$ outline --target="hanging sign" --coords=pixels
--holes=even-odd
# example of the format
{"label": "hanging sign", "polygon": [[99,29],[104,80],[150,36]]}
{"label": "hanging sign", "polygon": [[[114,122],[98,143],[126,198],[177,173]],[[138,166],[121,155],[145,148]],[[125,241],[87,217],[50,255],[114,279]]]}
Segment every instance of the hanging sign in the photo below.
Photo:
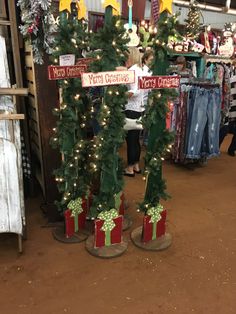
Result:
{"label": "hanging sign", "polygon": [[61,55],[59,58],[59,65],[62,66],[71,66],[75,65],[75,55],[73,54],[68,54],[66,55]]}
{"label": "hanging sign", "polygon": [[89,66],[92,62],[96,60],[95,58],[81,58],[77,59],[77,60],[76,64],[79,65]]}
{"label": "hanging sign", "polygon": [[49,80],[59,80],[73,78],[77,78],[81,77],[81,73],[85,72],[87,68],[87,66],[83,65],[76,65],[74,66],[48,66],[48,76]]}
{"label": "hanging sign", "polygon": [[133,84],[135,81],[135,72],[130,70],[128,71],[115,71],[109,72],[89,73],[83,73],[82,76],[82,85],[83,87],[102,86],[112,85],[129,84]]}
{"label": "hanging sign", "polygon": [[180,76],[148,76],[146,77],[139,77],[139,89],[153,89],[178,88],[180,85]]}

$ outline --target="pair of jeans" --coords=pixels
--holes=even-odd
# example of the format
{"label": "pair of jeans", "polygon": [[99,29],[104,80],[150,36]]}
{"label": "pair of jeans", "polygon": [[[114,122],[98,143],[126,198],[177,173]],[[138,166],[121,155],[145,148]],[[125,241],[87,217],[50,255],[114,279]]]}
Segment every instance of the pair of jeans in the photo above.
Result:
{"label": "pair of jeans", "polygon": [[188,94],[187,107],[187,121],[186,130],[185,147],[185,155],[187,154],[189,138],[190,134],[191,125],[192,121],[192,117],[195,100],[196,97],[197,87],[194,87],[194,86],[189,90]]}
{"label": "pair of jeans", "polygon": [[230,145],[228,149],[228,151],[232,153],[236,151],[236,123],[229,123],[229,125],[225,125],[220,128],[219,141],[219,143],[220,147],[224,139],[228,133],[232,133],[233,135],[233,137]]}
{"label": "pair of jeans", "polygon": [[[141,131],[139,130],[129,130],[127,133],[126,139],[127,145],[127,161],[129,166],[133,166],[135,164],[139,162],[141,153],[140,136]],[[125,113],[126,117],[130,119],[139,119],[143,113],[134,111],[128,110],[126,110]]]}
{"label": "pair of jeans", "polygon": [[198,159],[204,156],[212,157],[213,156],[218,156],[220,152],[219,149],[219,138],[221,103],[221,93],[219,88],[208,89],[197,87],[192,115],[190,131],[187,146],[187,158],[194,159]]}

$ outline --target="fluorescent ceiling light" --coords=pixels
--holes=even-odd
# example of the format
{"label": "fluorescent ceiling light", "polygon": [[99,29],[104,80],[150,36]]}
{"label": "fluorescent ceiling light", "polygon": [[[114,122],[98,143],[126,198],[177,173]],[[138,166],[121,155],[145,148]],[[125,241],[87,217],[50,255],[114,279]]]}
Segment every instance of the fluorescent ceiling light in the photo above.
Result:
{"label": "fluorescent ceiling light", "polygon": [[[236,15],[236,10],[232,9],[230,9],[226,12],[228,13],[225,12],[225,7],[221,7],[223,8],[212,6],[213,5],[201,4],[197,4],[198,7],[204,10],[214,11],[215,12],[220,12],[224,13],[229,14]],[[173,3],[179,5],[187,7],[189,7],[189,3],[190,4],[188,1],[178,0],[174,0]]]}

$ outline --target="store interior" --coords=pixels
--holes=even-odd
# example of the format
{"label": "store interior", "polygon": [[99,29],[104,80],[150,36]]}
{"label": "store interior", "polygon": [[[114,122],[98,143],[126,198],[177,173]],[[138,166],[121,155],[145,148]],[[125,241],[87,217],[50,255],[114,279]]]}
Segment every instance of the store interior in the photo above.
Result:
{"label": "store interior", "polygon": [[[1,313],[87,313],[91,314],[130,313],[146,314],[163,313],[235,313],[235,242],[236,104],[236,4],[233,0],[185,1],[180,0],[143,1],[57,0],[49,1],[37,0],[34,5],[26,0],[15,1],[3,0],[0,5],[0,231],[0,289]],[[152,88],[141,87],[140,76],[133,69],[148,51],[152,54],[150,69],[142,75],[148,80],[154,78]],[[136,93],[142,98],[144,110],[133,118],[126,114],[137,106]],[[137,134],[140,154],[137,161],[128,149]],[[127,126],[135,119],[136,127]],[[100,82],[108,78],[114,82]],[[126,75],[127,84],[121,79]]]}

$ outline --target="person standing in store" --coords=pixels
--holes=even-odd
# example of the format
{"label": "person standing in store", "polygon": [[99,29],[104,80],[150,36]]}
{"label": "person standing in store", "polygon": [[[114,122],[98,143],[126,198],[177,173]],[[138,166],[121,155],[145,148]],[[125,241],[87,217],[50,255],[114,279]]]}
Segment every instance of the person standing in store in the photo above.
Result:
{"label": "person standing in store", "polygon": [[[130,88],[128,92],[128,102],[125,109],[125,114],[127,118],[136,120],[140,118],[143,114],[145,110],[145,101],[147,97],[145,92],[143,90],[139,90],[138,83],[138,79],[139,77],[151,75],[149,71],[149,67],[153,60],[153,52],[150,50],[146,52],[142,55],[138,48],[131,48],[130,51],[129,59],[127,63],[127,67],[131,67],[128,69],[135,71],[135,83],[130,85]],[[127,145],[127,161],[128,165],[125,170],[124,175],[131,177],[135,177],[135,173],[140,174],[141,172],[139,163],[141,154],[140,135],[141,130],[136,129],[128,130],[126,139]]]}
{"label": "person standing in store", "polygon": [[[221,128],[220,130],[219,141],[220,147],[222,143],[227,134],[231,133],[233,136],[230,146],[228,148],[228,155],[233,157],[235,156],[236,148],[236,73],[234,73],[230,80],[231,84],[231,98],[230,105],[226,113],[224,124]],[[233,65],[236,65],[236,61],[235,64]]]}

